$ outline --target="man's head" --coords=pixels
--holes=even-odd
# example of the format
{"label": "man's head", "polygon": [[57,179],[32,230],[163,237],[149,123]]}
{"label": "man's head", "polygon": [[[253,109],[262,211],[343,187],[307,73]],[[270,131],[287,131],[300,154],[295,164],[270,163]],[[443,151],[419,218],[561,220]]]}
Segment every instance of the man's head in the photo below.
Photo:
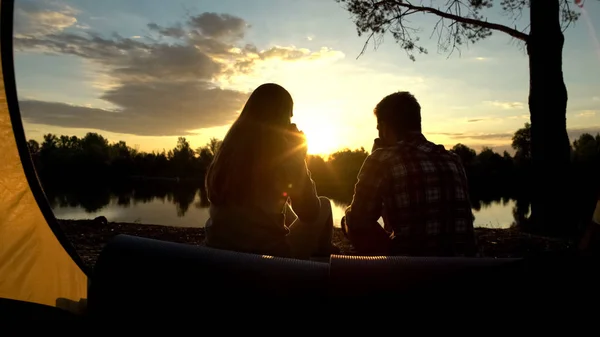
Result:
{"label": "man's head", "polygon": [[377,127],[379,131],[379,137],[386,143],[396,142],[405,136],[410,133],[421,132],[421,116],[420,112],[421,108],[415,97],[410,92],[402,91],[388,95],[381,100],[374,109],[374,113],[377,118]]}

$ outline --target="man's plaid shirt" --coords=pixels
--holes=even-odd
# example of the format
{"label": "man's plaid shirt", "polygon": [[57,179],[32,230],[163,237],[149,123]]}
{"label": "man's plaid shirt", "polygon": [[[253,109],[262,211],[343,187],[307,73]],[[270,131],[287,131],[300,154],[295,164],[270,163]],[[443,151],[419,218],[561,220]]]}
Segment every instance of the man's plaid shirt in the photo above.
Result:
{"label": "man's plaid shirt", "polygon": [[398,255],[457,256],[474,255],[476,251],[471,207],[465,170],[458,156],[427,140],[422,134],[417,134],[390,147],[377,149],[367,157],[359,173],[352,204],[346,212],[346,223],[349,229],[373,225],[382,215],[384,222],[384,228],[391,233],[393,254]]}

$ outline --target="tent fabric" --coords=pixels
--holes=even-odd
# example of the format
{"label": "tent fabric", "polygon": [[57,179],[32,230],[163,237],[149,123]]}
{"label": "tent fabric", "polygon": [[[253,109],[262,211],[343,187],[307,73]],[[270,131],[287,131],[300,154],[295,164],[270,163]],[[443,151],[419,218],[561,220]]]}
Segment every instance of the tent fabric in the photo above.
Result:
{"label": "tent fabric", "polygon": [[[87,297],[87,276],[61,244],[41,210],[28,181],[17,143],[14,130],[20,128],[21,144],[26,147],[21,121],[12,125],[8,104],[16,99],[14,76],[12,65],[12,41],[5,42],[6,35],[12,36],[12,1],[2,1],[2,49],[3,66],[0,70],[0,298],[4,298],[53,306],[65,303],[78,302]],[[30,181],[35,184],[40,184],[35,176]],[[13,116],[20,118],[19,114],[13,112]],[[56,221],[52,216],[51,220]]]}

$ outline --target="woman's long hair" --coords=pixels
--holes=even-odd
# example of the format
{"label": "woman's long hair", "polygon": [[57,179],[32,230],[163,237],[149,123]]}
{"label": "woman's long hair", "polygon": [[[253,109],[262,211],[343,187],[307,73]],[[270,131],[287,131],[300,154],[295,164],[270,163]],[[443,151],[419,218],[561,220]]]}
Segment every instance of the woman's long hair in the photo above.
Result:
{"label": "woman's long hair", "polygon": [[240,114],[227,133],[207,173],[206,180],[208,199],[213,205],[232,205],[241,206],[251,204],[262,193],[269,193],[269,189],[280,188],[279,184],[283,182],[281,167],[290,151],[290,147],[286,141],[290,129],[293,106],[293,99],[287,90],[276,84],[268,83],[260,86],[253,91]]}

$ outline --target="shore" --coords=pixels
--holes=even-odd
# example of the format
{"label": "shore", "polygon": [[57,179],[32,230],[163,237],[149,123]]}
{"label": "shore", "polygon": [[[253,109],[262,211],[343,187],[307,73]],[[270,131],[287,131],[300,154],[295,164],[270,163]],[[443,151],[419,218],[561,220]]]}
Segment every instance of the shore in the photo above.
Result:
{"label": "shore", "polygon": [[[124,234],[180,243],[196,245],[202,245],[205,237],[203,228],[187,228],[131,223],[115,223],[111,222],[104,224],[91,220],[59,220],[62,229],[86,265],[93,266],[99,254],[104,246],[110,239],[119,234]],[[475,228],[480,256],[501,258],[506,257],[522,257],[539,253],[553,251],[563,251],[569,249],[572,244],[565,240],[528,234],[515,229],[497,229]],[[336,228],[334,232],[334,244],[341,248],[341,253],[347,255],[357,255],[351,245],[343,235],[340,229]]]}

